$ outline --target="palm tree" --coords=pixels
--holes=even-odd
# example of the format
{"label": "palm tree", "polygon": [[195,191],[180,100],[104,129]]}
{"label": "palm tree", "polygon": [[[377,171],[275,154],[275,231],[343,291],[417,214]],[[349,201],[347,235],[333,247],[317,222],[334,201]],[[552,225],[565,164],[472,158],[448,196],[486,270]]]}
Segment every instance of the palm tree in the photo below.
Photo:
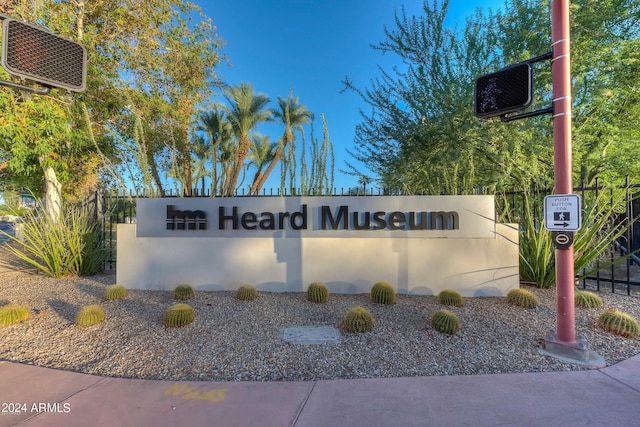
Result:
{"label": "palm tree", "polygon": [[307,109],[305,105],[300,105],[298,97],[292,98],[292,92],[291,90],[286,100],[278,96],[278,109],[273,111],[273,115],[283,123],[285,127],[284,133],[280,139],[279,144],[274,156],[260,180],[256,185],[251,188],[250,194],[258,194],[268,178],[277,163],[282,159],[286,148],[289,143],[295,143],[295,136],[294,131],[303,132],[303,124],[310,123],[313,119],[313,114]]}
{"label": "palm tree", "polygon": [[194,135],[192,143],[192,151],[195,158],[193,156],[191,168],[192,172],[192,179],[195,187],[197,188],[198,182],[202,179],[202,191],[204,194],[204,179],[209,173],[206,164],[210,150],[210,142],[200,135]]}
{"label": "palm tree", "polygon": [[371,183],[373,181],[372,180],[368,175],[364,174],[363,174],[359,176],[358,183],[363,186],[363,192],[365,196],[367,193],[367,185]]}
{"label": "palm tree", "polygon": [[242,82],[241,85],[229,87],[225,89],[225,97],[229,104],[226,108],[227,116],[232,126],[233,131],[237,139],[237,145],[230,178],[223,190],[223,195],[232,195],[235,190],[238,179],[251,145],[249,134],[260,122],[272,121],[272,112],[265,109],[270,99],[264,94],[254,94],[253,86]]}
{"label": "palm tree", "polygon": [[216,109],[200,114],[200,122],[197,127],[197,129],[204,132],[208,135],[210,142],[209,147],[211,155],[211,177],[212,181],[211,188],[212,197],[216,195],[218,191],[218,178],[217,171],[219,161],[221,162],[223,177],[225,177],[231,173],[228,169],[230,157],[229,142],[232,140],[233,132],[231,124],[226,117],[223,111]]}
{"label": "palm tree", "polygon": [[250,194],[252,194],[256,184],[262,178],[263,174],[262,170],[267,163],[271,162],[275,154],[277,143],[272,143],[269,136],[262,135],[255,132],[251,137],[251,149],[248,157],[250,160],[250,165],[255,166],[257,170],[254,176],[251,186]]}

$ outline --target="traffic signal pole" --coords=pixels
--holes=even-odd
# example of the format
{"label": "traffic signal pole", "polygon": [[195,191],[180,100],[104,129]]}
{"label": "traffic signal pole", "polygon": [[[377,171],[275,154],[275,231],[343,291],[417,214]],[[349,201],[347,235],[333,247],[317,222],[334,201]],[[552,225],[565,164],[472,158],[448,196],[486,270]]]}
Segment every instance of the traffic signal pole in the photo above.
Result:
{"label": "traffic signal pole", "polygon": [[[571,92],[569,0],[551,0],[552,33],[553,134],[554,150],[554,173],[555,195],[573,194],[572,171]],[[545,338],[545,351],[551,355],[590,367],[598,368],[606,365],[604,359],[597,354],[588,350],[586,339],[581,336],[576,337],[575,326],[575,313],[574,290],[575,283],[574,260],[574,247],[571,243],[569,247],[555,248],[556,272],[556,287],[557,329],[548,332]]]}
{"label": "traffic signal pole", "polygon": [[[571,92],[569,0],[553,0],[551,4],[552,26],[552,47],[553,119],[554,163],[554,172],[555,194],[569,194],[573,193],[572,173]],[[556,265],[557,323],[557,342],[571,345],[576,342],[575,329],[574,286],[574,249],[572,244],[568,249],[555,249]]]}

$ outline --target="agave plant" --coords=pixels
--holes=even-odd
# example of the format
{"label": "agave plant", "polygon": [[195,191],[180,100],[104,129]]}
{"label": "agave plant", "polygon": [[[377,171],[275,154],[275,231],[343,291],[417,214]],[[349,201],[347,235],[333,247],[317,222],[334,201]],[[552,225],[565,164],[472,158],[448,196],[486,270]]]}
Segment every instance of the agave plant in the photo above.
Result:
{"label": "agave plant", "polygon": [[[621,222],[614,222],[616,212],[623,210],[626,199],[615,194],[611,196],[603,192],[592,200],[585,201],[586,207],[583,211],[583,219],[580,232],[576,234],[573,245],[574,249],[574,268],[576,273],[580,272],[580,277],[590,276],[599,270],[606,268],[631,256],[633,251],[612,261],[596,263],[630,227],[633,221]],[[551,233],[543,227],[540,221],[535,219],[542,218],[541,203],[532,203],[530,194],[524,193],[524,216],[519,218],[512,218],[520,223],[520,275],[522,280],[534,283],[536,287],[547,288],[555,285],[555,259]]]}
{"label": "agave plant", "polygon": [[[29,211],[21,223],[21,238],[12,236],[0,230],[0,233],[12,241],[19,243],[19,245],[3,245],[0,250],[9,252],[49,276],[57,278],[67,275],[92,275],[101,270],[109,254],[109,250],[103,244],[101,236],[101,224],[93,219],[86,208],[64,209],[59,218],[54,219],[40,209]],[[37,201],[37,206],[42,206],[42,202]]]}

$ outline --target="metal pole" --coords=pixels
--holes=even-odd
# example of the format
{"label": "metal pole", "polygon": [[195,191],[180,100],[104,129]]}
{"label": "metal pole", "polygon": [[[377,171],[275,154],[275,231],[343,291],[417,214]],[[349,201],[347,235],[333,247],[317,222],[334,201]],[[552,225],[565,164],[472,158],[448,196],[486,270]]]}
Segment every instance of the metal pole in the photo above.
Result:
{"label": "metal pole", "polygon": [[[569,0],[553,0],[551,5],[552,27],[552,39],[553,57],[552,61],[553,103],[554,112],[553,119],[554,162],[555,194],[569,194],[573,193],[572,176],[571,109],[570,33],[569,14]],[[557,328],[557,342],[571,344],[575,343],[574,278],[574,249],[572,244],[569,249],[555,249],[556,263]]]}

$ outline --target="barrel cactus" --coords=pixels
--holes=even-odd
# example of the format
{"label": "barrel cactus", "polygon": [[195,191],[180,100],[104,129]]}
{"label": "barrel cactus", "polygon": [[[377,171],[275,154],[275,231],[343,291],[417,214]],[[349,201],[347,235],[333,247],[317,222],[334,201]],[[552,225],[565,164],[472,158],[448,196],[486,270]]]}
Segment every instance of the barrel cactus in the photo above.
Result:
{"label": "barrel cactus", "polygon": [[526,308],[534,308],[538,306],[538,300],[536,296],[531,292],[524,289],[513,289],[507,293],[506,299],[508,303],[518,306]]}
{"label": "barrel cactus", "polygon": [[307,292],[307,300],[312,302],[319,303],[324,303],[328,300],[329,296],[329,291],[327,287],[324,283],[318,282],[314,282],[309,285]]}
{"label": "barrel cactus", "polygon": [[238,300],[245,301],[253,300],[257,298],[257,292],[255,287],[247,284],[239,287],[236,292],[236,297]]}
{"label": "barrel cactus", "polygon": [[589,309],[594,308],[598,308],[603,306],[603,302],[601,298],[593,292],[585,291],[576,292],[574,298],[576,307],[586,308]]}
{"label": "barrel cactus", "polygon": [[113,300],[120,299],[124,298],[127,294],[127,290],[124,286],[116,284],[107,287],[105,291],[105,299],[108,300]]}
{"label": "barrel cactus", "polygon": [[164,314],[164,322],[167,327],[178,327],[183,326],[189,324],[194,320],[195,314],[193,308],[187,304],[179,303],[174,305],[173,305],[166,310]]}
{"label": "barrel cactus", "polygon": [[27,307],[19,305],[14,304],[10,304],[0,308],[0,326],[7,326],[15,323],[24,321],[29,318],[29,311]]}
{"label": "barrel cactus", "polygon": [[100,323],[105,320],[105,313],[102,307],[98,305],[89,305],[82,308],[79,312],[77,316],[76,323],[79,326],[85,327],[92,326],[96,324]]}
{"label": "barrel cactus", "polygon": [[375,320],[371,313],[366,309],[362,307],[354,307],[347,312],[343,322],[342,327],[349,332],[356,333],[362,333],[371,331],[375,323]]}
{"label": "barrel cactus", "polygon": [[636,319],[630,315],[613,309],[610,309],[601,314],[598,319],[597,325],[606,331],[623,337],[634,338],[640,334],[640,327]]}
{"label": "barrel cactus", "polygon": [[463,305],[463,299],[460,293],[454,290],[449,289],[445,289],[438,294],[438,299],[441,304],[446,305],[459,307]]}
{"label": "barrel cactus", "polygon": [[383,282],[377,282],[372,287],[370,296],[372,301],[381,304],[393,304],[395,301],[395,291],[393,287],[389,283]]}
{"label": "barrel cactus", "polygon": [[177,286],[174,291],[174,299],[179,300],[187,300],[192,298],[196,295],[193,289],[190,285],[186,284],[182,284],[178,286]]}
{"label": "barrel cactus", "polygon": [[443,309],[435,312],[432,317],[431,321],[431,325],[439,332],[451,335],[455,334],[460,328],[460,321],[456,314],[448,310]]}

